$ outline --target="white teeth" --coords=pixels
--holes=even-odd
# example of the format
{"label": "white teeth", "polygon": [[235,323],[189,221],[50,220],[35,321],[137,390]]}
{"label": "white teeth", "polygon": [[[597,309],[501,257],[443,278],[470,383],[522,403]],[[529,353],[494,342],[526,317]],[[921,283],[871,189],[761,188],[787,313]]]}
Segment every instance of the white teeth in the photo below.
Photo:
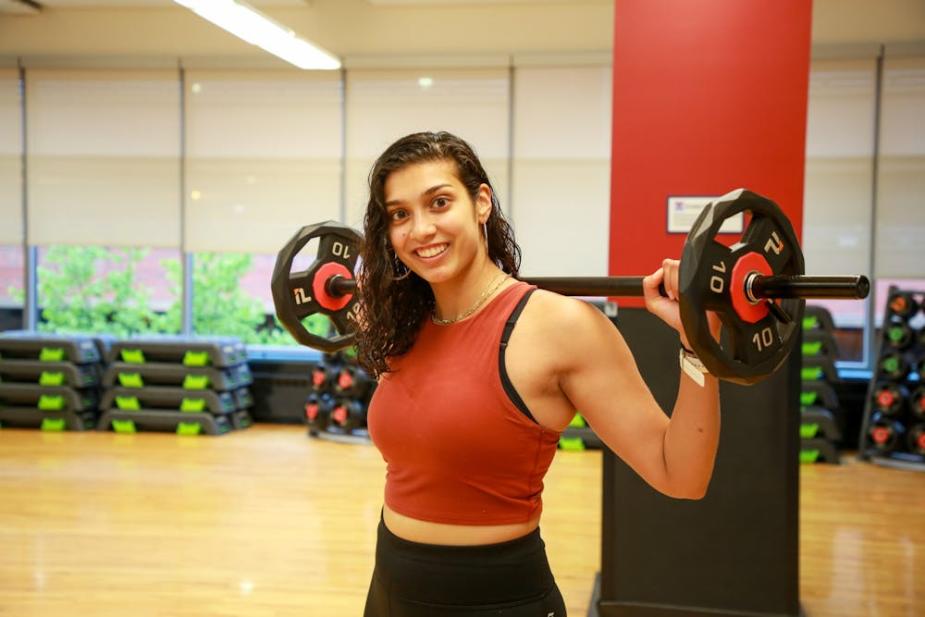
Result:
{"label": "white teeth", "polygon": [[448,245],[449,244],[443,244],[425,249],[420,249],[415,252],[420,256],[427,258],[433,257],[445,251]]}

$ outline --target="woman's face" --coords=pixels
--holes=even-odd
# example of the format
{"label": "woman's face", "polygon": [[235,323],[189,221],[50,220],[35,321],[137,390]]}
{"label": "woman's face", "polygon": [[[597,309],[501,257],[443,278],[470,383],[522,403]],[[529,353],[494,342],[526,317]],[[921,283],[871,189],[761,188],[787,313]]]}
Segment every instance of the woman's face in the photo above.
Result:
{"label": "woman's face", "polygon": [[481,222],[487,219],[491,209],[491,195],[488,185],[481,185],[474,204],[467,191],[459,179],[455,162],[451,160],[439,160],[413,164],[392,172],[385,182],[384,193],[389,223],[389,239],[398,258],[421,278],[431,284],[449,281],[469,267],[478,256],[485,254],[484,241],[480,232]]}

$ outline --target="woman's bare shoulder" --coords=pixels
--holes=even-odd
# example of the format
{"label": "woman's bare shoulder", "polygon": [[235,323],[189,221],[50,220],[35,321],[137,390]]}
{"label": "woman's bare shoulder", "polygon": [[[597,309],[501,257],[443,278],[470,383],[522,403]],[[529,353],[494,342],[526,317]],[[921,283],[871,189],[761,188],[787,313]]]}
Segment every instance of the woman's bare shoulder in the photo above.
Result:
{"label": "woman's bare shoulder", "polygon": [[606,321],[602,313],[595,307],[582,299],[566,296],[538,288],[531,297],[527,305],[531,309],[531,318],[551,327],[577,325],[591,321],[598,321],[598,315]]}
{"label": "woman's bare shoulder", "polygon": [[571,349],[585,345],[591,341],[611,333],[615,328],[608,318],[597,308],[585,301],[577,298],[565,296],[538,288],[531,297],[521,317],[526,329],[543,338],[546,343],[560,345],[560,351],[564,353]]}

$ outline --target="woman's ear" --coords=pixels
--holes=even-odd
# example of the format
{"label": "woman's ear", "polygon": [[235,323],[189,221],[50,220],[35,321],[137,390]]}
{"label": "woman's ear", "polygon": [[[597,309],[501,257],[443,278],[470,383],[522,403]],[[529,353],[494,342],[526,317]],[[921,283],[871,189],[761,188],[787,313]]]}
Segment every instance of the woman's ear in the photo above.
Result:
{"label": "woman's ear", "polygon": [[486,222],[490,216],[493,205],[492,200],[492,190],[488,185],[483,183],[479,188],[476,200],[476,210],[479,224],[482,224]]}

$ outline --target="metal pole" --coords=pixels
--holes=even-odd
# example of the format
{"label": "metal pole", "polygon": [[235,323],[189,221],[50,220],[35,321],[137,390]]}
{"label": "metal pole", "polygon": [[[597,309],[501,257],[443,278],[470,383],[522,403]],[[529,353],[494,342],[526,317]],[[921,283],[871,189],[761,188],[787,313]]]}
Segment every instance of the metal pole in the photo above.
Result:
{"label": "metal pole", "polygon": [[865,298],[869,295],[870,285],[869,279],[865,276],[781,276],[756,276],[750,290],[756,298],[778,298],[782,299],[791,298]]}
{"label": "metal pole", "polygon": [[[752,283],[752,291],[758,298],[840,298],[853,299],[865,297],[869,290],[869,280],[863,276],[757,276]],[[627,277],[535,277],[522,279],[528,283],[566,296],[606,297],[611,296],[630,297],[643,295],[642,277]],[[331,295],[340,296],[354,292],[356,288],[356,280],[334,275],[327,281],[326,288]]]}
{"label": "metal pole", "polygon": [[193,334],[193,278],[194,258],[192,254],[187,252],[186,229],[186,211],[187,189],[185,169],[187,160],[186,135],[186,76],[182,61],[178,61],[180,96],[180,229],[181,270],[182,274],[181,331],[182,335],[189,336]]}
{"label": "metal pole", "polygon": [[347,224],[347,199],[346,195],[347,187],[347,110],[347,100],[348,92],[346,67],[340,70],[341,82],[341,146],[340,161],[341,165],[339,182],[340,186],[340,195],[339,206],[340,222]]}
{"label": "metal pole", "polygon": [[32,331],[37,329],[38,319],[37,282],[37,248],[29,244],[28,175],[27,111],[26,102],[26,73],[21,58],[18,63],[21,124],[21,168],[22,212],[23,282],[24,301],[22,312],[22,329]]}
{"label": "metal pole", "polygon": [[[880,144],[880,135],[884,54],[884,46],[880,45],[879,53],[876,59],[874,113],[874,126],[872,164],[872,179],[870,221],[869,227],[870,231],[869,274],[872,279],[876,280],[875,264],[876,260],[877,215]],[[863,340],[863,361],[866,367],[873,367],[876,361],[872,357],[876,336],[875,309],[878,299],[875,292],[866,302],[866,324]]]}

